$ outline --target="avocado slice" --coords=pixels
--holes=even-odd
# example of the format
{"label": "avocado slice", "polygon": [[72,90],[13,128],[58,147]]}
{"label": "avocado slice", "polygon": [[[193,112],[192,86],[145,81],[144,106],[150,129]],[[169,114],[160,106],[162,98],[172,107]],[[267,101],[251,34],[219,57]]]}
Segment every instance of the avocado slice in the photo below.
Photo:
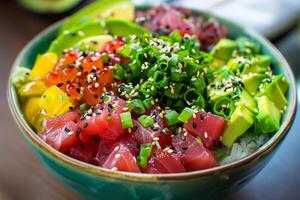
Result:
{"label": "avocado slice", "polygon": [[230,147],[231,147],[234,142],[235,142],[237,138],[244,134],[254,123],[254,118],[253,114],[245,105],[241,104],[240,104],[233,113],[229,122],[228,123],[224,133],[222,137],[222,142],[225,146]]}
{"label": "avocado slice", "polygon": [[264,55],[256,55],[254,59],[254,64],[257,64],[258,66],[266,68],[270,66],[271,64],[271,60],[270,56]]}
{"label": "avocado slice", "polygon": [[271,62],[271,58],[269,56],[261,55],[257,55],[251,60],[251,64],[249,66],[245,66],[242,72],[242,74],[255,73],[262,73],[266,74],[267,72],[271,72],[271,67],[270,69]]}
{"label": "avocado slice", "polygon": [[[272,79],[272,82],[270,83],[264,83],[264,84],[261,91],[257,96],[264,96],[264,95],[268,97],[271,101],[273,101],[279,110],[284,110],[284,108],[287,104],[287,101],[278,83],[279,81],[276,79]],[[286,90],[285,87],[287,86],[283,86],[283,89]]]}
{"label": "avocado slice", "polygon": [[93,36],[82,40],[75,46],[77,47],[83,51],[86,50],[95,51],[99,52],[102,51],[106,43],[114,39],[113,38],[113,37],[109,35],[100,35],[98,36]]}
{"label": "avocado slice", "polygon": [[54,40],[51,44],[48,51],[57,53],[57,55],[61,55],[62,52],[66,49],[73,47],[82,40],[86,38],[98,35],[101,35],[105,33],[105,26],[104,26],[98,22],[94,21],[93,22],[89,22],[81,25],[74,28],[69,31],[66,31],[61,35]]}
{"label": "avocado slice", "polygon": [[91,37],[96,36],[102,35],[108,31],[111,35],[126,36],[132,34],[140,35],[147,31],[142,27],[136,24],[122,20],[113,19],[104,21],[101,22],[97,21],[89,22],[85,23],[74,28],[69,31],[66,31],[52,42],[48,51],[57,53],[57,55],[61,55],[64,50],[69,48],[74,47],[83,40]]}
{"label": "avocado slice", "polygon": [[286,94],[287,90],[288,90],[289,84],[287,80],[284,76],[285,75],[281,74],[279,75],[275,75],[277,76],[273,77],[272,81],[277,83],[279,86],[283,94]]}
{"label": "avocado slice", "polygon": [[266,133],[270,133],[278,130],[280,125],[280,121],[281,115],[280,111],[270,99],[266,96],[262,96],[257,99],[258,107],[258,113],[256,117],[256,119],[255,128],[256,132],[264,134]]}
{"label": "avocado slice", "polygon": [[22,6],[31,11],[38,13],[44,13],[42,14],[48,13],[46,14],[53,13],[62,13],[67,11],[71,9],[80,3],[83,0],[51,0],[53,1],[45,0],[18,0]]}
{"label": "avocado slice", "polygon": [[98,0],[82,9],[78,12],[66,19],[66,20],[58,33],[62,34],[65,30],[69,30],[76,26],[80,25],[80,24],[95,20],[99,21],[105,19],[121,19],[131,21],[134,19],[134,7],[131,1],[129,0]]}
{"label": "avocado slice", "polygon": [[245,90],[242,90],[241,94],[240,95],[240,102],[238,103],[245,105],[250,111],[254,112],[254,110],[255,110],[257,106],[255,101],[253,97]]}
{"label": "avocado slice", "polygon": [[243,83],[245,88],[251,95],[255,95],[257,92],[259,87],[263,80],[263,79],[267,78],[267,76],[266,74],[250,73],[249,74],[243,75],[242,78],[242,83]]}
{"label": "avocado slice", "polygon": [[236,39],[237,46],[239,53],[246,54],[258,54],[260,51],[260,45],[256,42],[246,37],[240,37]]}
{"label": "avocado slice", "polygon": [[110,34],[120,36],[137,35],[141,35],[146,32],[148,32],[148,30],[137,24],[123,20],[117,19],[109,19],[105,21],[106,27]]}
{"label": "avocado slice", "polygon": [[228,39],[221,39],[212,50],[211,53],[211,55],[215,58],[219,59],[225,62],[227,62],[232,56],[233,51],[237,48],[237,45],[235,41]]}

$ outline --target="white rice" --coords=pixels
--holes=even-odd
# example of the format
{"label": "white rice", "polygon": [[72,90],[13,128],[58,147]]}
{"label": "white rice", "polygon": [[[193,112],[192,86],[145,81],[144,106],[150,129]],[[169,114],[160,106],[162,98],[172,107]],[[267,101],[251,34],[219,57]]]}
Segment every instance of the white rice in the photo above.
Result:
{"label": "white rice", "polygon": [[248,134],[248,135],[241,138],[235,143],[233,145],[228,151],[229,151],[229,155],[224,158],[220,163],[222,165],[236,161],[241,159],[254,152],[255,151],[267,141],[269,137],[267,134],[265,134],[258,136]]}

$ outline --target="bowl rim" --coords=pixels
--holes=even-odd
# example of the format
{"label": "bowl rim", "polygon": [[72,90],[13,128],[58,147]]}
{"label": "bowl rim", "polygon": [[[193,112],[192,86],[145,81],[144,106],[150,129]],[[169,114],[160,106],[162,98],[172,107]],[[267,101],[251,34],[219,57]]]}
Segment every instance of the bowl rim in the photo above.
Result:
{"label": "bowl rim", "polygon": [[[68,168],[73,168],[73,170],[80,170],[85,173],[97,176],[120,180],[139,182],[182,181],[208,176],[215,174],[220,174],[245,165],[250,163],[256,159],[261,155],[270,151],[275,148],[286,135],[294,120],[297,108],[297,94],[296,85],[293,73],[289,65],[283,56],[271,42],[259,34],[234,22],[206,11],[199,9],[193,9],[191,10],[214,18],[219,19],[226,23],[230,23],[234,26],[243,29],[245,33],[246,33],[265,45],[272,53],[276,59],[280,61],[280,68],[284,69],[290,84],[290,88],[289,88],[291,97],[288,103],[290,104],[286,119],[281,123],[280,128],[269,140],[254,152],[247,156],[237,161],[223,165],[203,170],[179,173],[159,174],[153,174],[135,173],[119,171],[115,171],[90,164],[72,158],[54,149],[43,141],[30,127],[23,116],[17,104],[18,100],[14,94],[14,87],[11,80],[12,75],[23,55],[39,38],[51,30],[57,28],[65,20],[63,19],[49,26],[42,31],[29,41],[17,56],[10,71],[7,87],[7,94],[6,92],[9,107],[12,115],[23,136],[30,141],[31,145],[33,145],[43,152],[46,155]],[[144,4],[142,7],[149,6],[148,4]],[[139,8],[139,5],[134,7]]]}

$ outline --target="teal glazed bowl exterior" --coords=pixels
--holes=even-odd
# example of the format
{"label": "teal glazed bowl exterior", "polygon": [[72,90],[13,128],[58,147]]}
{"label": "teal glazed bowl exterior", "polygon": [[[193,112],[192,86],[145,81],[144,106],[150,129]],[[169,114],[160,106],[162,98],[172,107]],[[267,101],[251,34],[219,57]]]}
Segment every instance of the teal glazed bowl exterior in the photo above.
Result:
{"label": "teal glazed bowl exterior", "polygon": [[[269,141],[252,154],[238,161],[226,165],[204,170],[184,173],[155,175],[134,173],[115,171],[91,165],[71,158],[53,149],[38,137],[36,133],[32,130],[23,117],[15,89],[12,84],[10,75],[8,85],[7,94],[10,110],[26,142],[31,146],[33,150],[48,169],[55,175],[57,179],[77,193],[82,197],[86,199],[105,199],[103,200],[126,199],[134,200],[141,199],[145,200],[150,199],[218,199],[241,188],[263,169],[272,157],[287,134],[293,122],[296,111],[296,87],[294,78],[291,70],[287,62],[271,43],[259,35],[240,26],[219,17],[213,16],[209,13],[195,11],[195,13],[213,17],[219,20],[227,27],[230,38],[235,38],[239,36],[247,36],[260,43],[264,53],[272,57],[275,73],[283,73],[290,83],[290,87],[287,95],[288,103],[287,109],[283,117],[281,126],[279,131],[274,134]],[[21,52],[16,59],[11,71],[11,74],[20,66],[31,68],[35,59],[35,56],[46,51],[51,41],[54,39],[59,28],[62,23],[58,22],[47,29],[34,38]]]}

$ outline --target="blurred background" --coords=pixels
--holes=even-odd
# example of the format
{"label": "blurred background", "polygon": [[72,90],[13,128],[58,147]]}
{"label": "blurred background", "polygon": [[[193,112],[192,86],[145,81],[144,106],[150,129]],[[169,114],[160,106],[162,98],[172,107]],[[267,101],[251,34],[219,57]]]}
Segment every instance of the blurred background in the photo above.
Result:
{"label": "blurred background", "polygon": [[[0,95],[0,123],[1,128],[0,151],[0,200],[20,199],[27,200],[44,199],[42,200],[80,199],[77,195],[67,189],[56,181],[40,163],[23,141],[9,112],[6,99],[6,87],[8,75],[12,64],[15,58],[24,45],[38,33],[52,23],[74,12],[83,6],[93,1],[91,0],[11,0],[0,2]],[[172,3],[188,7],[207,10],[253,29],[267,37],[283,54],[291,66],[300,87],[300,0],[180,0],[167,0],[163,1],[155,0],[148,1],[142,0],[134,0],[135,4],[148,3]],[[249,184],[240,191],[228,197],[227,200],[274,199],[300,199],[300,186],[300,161],[299,157],[300,147],[299,143],[300,139],[300,113],[298,112],[293,126],[288,136],[266,168]]]}

